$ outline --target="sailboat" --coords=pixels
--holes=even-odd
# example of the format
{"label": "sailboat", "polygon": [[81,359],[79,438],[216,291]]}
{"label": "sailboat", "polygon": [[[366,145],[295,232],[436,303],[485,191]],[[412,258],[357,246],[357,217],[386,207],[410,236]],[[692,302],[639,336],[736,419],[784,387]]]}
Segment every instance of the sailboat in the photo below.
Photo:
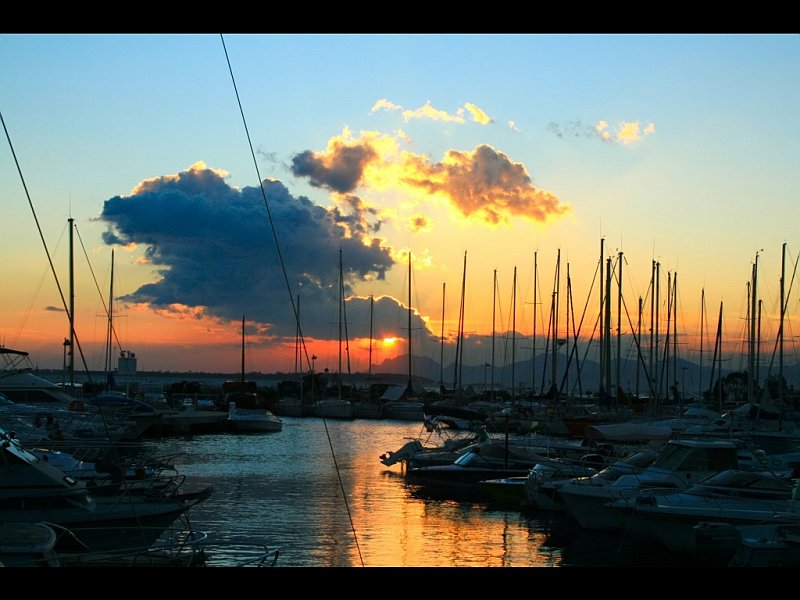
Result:
{"label": "sailboat", "polygon": [[277,432],[282,430],[283,423],[281,419],[265,408],[258,408],[259,401],[254,382],[245,382],[245,318],[243,314],[242,321],[242,343],[241,378],[239,382],[231,381],[223,383],[223,389],[225,393],[223,397],[223,405],[228,405],[228,427],[234,431],[243,432]]}
{"label": "sailboat", "polygon": [[351,419],[355,417],[354,406],[349,400],[342,398],[342,334],[344,302],[344,291],[342,261],[342,252],[340,247],[339,256],[339,319],[338,370],[336,377],[337,397],[325,397],[314,403],[311,408],[312,415],[317,417],[326,418],[332,418]]}
{"label": "sailboat", "polygon": [[372,383],[373,379],[372,368],[373,325],[374,301],[373,295],[370,295],[369,330],[369,359],[367,380],[368,382],[367,397],[356,400],[353,404],[354,408],[354,416],[357,418],[363,418],[378,419],[382,417],[382,405],[374,401],[372,392],[374,388]]}
{"label": "sailboat", "polygon": [[408,350],[408,382],[406,386],[390,386],[380,399],[386,402],[383,407],[383,414],[384,418],[401,420],[422,421],[424,417],[424,404],[413,398],[412,374],[411,327],[411,254],[409,251],[408,262]]}

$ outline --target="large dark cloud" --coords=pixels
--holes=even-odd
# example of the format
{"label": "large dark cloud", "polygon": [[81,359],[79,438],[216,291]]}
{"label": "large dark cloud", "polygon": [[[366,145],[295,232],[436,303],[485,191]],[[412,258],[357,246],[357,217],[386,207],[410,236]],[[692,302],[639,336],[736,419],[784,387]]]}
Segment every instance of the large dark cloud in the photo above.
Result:
{"label": "large dark cloud", "polygon": [[[238,321],[244,313],[249,320],[265,324],[272,335],[294,338],[295,323],[285,282],[260,189],[252,186],[239,190],[230,187],[218,173],[198,166],[176,175],[145,181],[129,196],[105,200],[101,218],[110,225],[103,239],[109,244],[144,244],[146,257],[157,269],[161,280],[144,285],[124,297],[124,301],[147,303],[157,309],[172,310],[173,304],[204,308],[207,315]],[[330,337],[332,320],[338,315],[339,281],[339,250],[342,250],[346,295],[352,294],[352,285],[361,279],[382,279],[393,263],[389,250],[376,239],[365,245],[364,236],[380,227],[373,214],[355,196],[347,197],[340,208],[323,209],[304,197],[293,197],[279,181],[264,181],[264,185],[293,294],[301,295],[301,323],[306,337]]]}
{"label": "large dark cloud", "polygon": [[336,192],[345,193],[353,191],[361,179],[365,165],[377,157],[377,153],[368,143],[348,144],[336,141],[326,153],[318,153],[308,150],[293,156],[291,168],[294,175],[298,177],[308,177],[311,185],[318,187],[323,187]]}

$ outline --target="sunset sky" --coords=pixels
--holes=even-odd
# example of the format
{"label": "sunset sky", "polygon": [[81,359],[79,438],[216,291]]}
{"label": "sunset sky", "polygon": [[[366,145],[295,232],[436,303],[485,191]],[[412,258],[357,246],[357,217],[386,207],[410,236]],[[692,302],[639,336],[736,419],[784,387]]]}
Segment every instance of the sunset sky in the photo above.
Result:
{"label": "sunset sky", "polygon": [[[294,370],[296,329],[290,298],[297,302],[308,356],[316,355],[316,369],[337,369],[339,329],[339,254],[344,272],[346,330],[353,370],[368,370],[370,294],[373,298],[373,362],[407,352],[408,252],[412,258],[413,352],[439,360],[444,283],[445,364],[453,360],[466,252],[465,363],[489,362],[494,295],[497,338],[512,328],[512,273],[517,269],[516,307],[517,361],[530,358],[534,310],[534,254],[538,267],[536,317],[539,342],[546,336],[560,250],[559,335],[564,338],[567,269],[576,319],[585,311],[582,336],[591,337],[599,308],[597,273],[602,238],[607,258],[623,253],[624,335],[636,324],[640,296],[649,322],[651,264],[660,262],[660,328],[666,330],[668,277],[677,273],[679,353],[697,361],[703,291],[705,349],[711,348],[722,301],[726,350],[740,358],[746,334],[748,281],[758,254],[758,299],[762,301],[761,337],[771,353],[778,325],[782,244],[786,243],[787,360],[797,362],[799,295],[792,278],[800,247],[800,37],[792,35],[224,35],[256,160],[254,165],[220,35],[1,35],[0,110],[61,286],[68,293],[68,217],[74,218],[75,328],[90,370],[103,368],[113,248],[115,349],[136,352],[140,370],[238,371],[242,314],[247,319],[247,369],[266,372]],[[0,222],[4,282],[0,289],[0,345],[27,351],[38,367],[61,368],[68,321],[5,131],[0,158],[3,218]],[[611,329],[618,328],[615,278]],[[280,268],[270,217],[286,270]]]}

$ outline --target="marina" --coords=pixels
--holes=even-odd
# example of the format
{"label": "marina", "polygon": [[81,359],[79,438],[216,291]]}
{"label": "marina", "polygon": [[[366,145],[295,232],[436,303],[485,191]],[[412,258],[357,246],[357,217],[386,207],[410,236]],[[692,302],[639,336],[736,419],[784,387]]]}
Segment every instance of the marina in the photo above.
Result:
{"label": "marina", "polygon": [[[792,124],[798,38],[790,36],[274,36],[43,36],[0,36],[10,73],[0,118],[7,143],[3,188],[6,254],[0,333],[0,566],[338,567],[691,567],[800,566],[800,370],[796,278],[800,257],[789,243],[796,225],[796,146],[791,127],[765,127],[764,117]],[[598,84],[610,63],[627,76],[626,86]],[[17,225],[32,216],[37,230]],[[456,55],[470,68],[452,68]]]}

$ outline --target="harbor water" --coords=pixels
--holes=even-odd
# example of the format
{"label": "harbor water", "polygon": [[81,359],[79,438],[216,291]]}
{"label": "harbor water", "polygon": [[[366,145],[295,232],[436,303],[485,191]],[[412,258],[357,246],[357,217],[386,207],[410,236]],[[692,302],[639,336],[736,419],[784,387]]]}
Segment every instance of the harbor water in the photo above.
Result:
{"label": "harbor water", "polygon": [[[420,566],[503,566],[522,567],[678,565],[688,562],[649,544],[645,550],[622,534],[585,533],[560,513],[526,512],[485,502],[453,497],[430,497],[407,481],[400,466],[385,467],[378,456],[424,434],[420,423],[372,420],[344,421],[286,417],[281,433],[196,435],[192,438],[166,438],[156,442],[161,454],[175,454],[173,463],[186,478],[186,491],[213,485],[213,495],[190,511],[193,528],[208,533],[209,541],[230,544],[262,543],[280,550],[279,567]],[[235,564],[239,558],[234,551],[222,549],[214,557],[216,564]]]}

